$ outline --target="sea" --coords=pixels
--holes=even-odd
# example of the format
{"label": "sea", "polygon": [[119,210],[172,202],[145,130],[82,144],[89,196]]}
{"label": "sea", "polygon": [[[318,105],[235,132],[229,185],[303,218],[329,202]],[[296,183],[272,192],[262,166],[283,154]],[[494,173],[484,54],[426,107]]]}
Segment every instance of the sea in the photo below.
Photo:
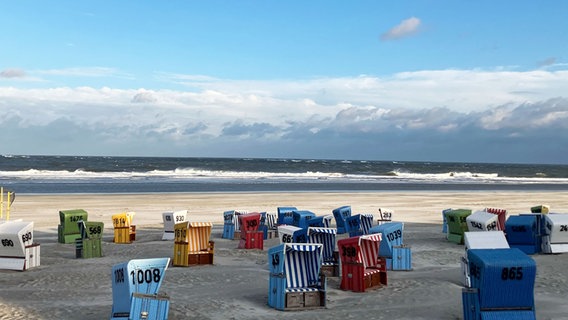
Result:
{"label": "sea", "polygon": [[568,165],[532,164],[389,161],[302,159],[254,158],[145,157],[1,155],[0,160],[0,186],[17,194],[129,193],[241,192],[312,192],[421,191],[485,191],[489,190],[524,191],[568,191]]}

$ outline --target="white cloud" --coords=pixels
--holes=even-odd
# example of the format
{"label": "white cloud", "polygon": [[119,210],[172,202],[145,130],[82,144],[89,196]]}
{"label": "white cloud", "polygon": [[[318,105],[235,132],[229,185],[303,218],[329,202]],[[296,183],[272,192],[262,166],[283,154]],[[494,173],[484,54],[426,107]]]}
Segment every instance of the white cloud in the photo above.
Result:
{"label": "white cloud", "polygon": [[25,71],[20,69],[14,68],[9,68],[11,69],[7,69],[0,71],[0,78],[22,78],[26,77],[26,75]]}
{"label": "white cloud", "polygon": [[568,100],[564,95],[564,88],[568,87],[568,71],[533,71],[434,70],[401,73],[386,77],[317,78],[294,81],[239,81],[187,76],[192,79],[192,91],[78,87],[74,88],[22,89],[11,87],[0,87],[0,125],[9,129],[12,149],[3,151],[15,154],[61,153],[92,154],[142,154],[161,151],[158,155],[196,155],[231,156],[228,150],[252,156],[286,156],[283,150],[317,154],[321,157],[333,157],[337,148],[364,148],[359,152],[363,158],[380,158],[379,150],[390,150],[396,159],[396,148],[409,152],[421,144],[432,145],[436,152],[447,152],[462,143],[509,143],[512,138],[520,145],[526,140],[526,148],[535,142],[525,139],[543,136],[542,146],[553,144],[561,145],[563,137],[568,137]]}
{"label": "white cloud", "polygon": [[394,40],[413,35],[417,33],[421,24],[421,20],[415,17],[411,17],[402,21],[397,25],[381,35],[381,40],[386,41],[390,40]]}

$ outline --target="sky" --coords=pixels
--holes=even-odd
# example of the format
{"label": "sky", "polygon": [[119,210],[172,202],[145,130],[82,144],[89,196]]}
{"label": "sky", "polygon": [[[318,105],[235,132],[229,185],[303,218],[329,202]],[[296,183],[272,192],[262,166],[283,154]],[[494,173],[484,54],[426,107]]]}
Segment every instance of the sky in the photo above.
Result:
{"label": "sky", "polygon": [[77,155],[292,158],[568,164],[568,1],[489,0],[467,1],[454,0],[390,1],[277,0],[90,1],[4,1],[0,7],[0,124],[4,142],[0,146],[0,155]]}

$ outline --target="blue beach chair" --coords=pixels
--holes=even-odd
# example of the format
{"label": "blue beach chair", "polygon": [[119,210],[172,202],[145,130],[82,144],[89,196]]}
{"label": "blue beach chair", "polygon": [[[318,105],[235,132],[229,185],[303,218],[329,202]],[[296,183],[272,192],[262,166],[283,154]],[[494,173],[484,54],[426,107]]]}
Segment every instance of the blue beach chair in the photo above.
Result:
{"label": "blue beach chair", "polygon": [[137,259],[122,263],[113,266],[112,271],[112,287],[113,303],[111,316],[111,320],[140,320],[145,319],[164,320],[168,318],[169,304],[169,298],[165,295],[158,293],[170,260],[169,258],[154,258],[152,259]]}
{"label": "blue beach chair", "polygon": [[325,276],[320,275],[320,271],[322,260],[322,244],[308,244],[286,243],[270,248],[268,253],[269,269],[270,273],[269,278],[268,305],[279,310],[297,310],[311,308],[320,308],[326,306],[326,280]]}

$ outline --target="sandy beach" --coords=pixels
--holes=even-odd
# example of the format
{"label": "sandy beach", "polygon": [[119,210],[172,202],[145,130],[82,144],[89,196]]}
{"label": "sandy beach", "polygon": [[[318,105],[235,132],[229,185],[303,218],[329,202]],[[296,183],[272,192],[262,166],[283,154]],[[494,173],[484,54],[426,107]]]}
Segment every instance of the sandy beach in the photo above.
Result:
{"label": "sandy beach", "polygon": [[[552,212],[568,213],[568,193],[562,192],[422,192],[262,193],[109,194],[35,195],[18,194],[11,208],[10,218],[34,222],[34,238],[41,246],[41,266],[22,272],[0,270],[0,319],[109,319],[112,306],[111,269],[113,265],[136,258],[169,257],[173,256],[173,242],[161,240],[163,230],[162,212],[188,209],[191,221],[214,222],[212,238],[215,242],[215,265],[188,267],[169,267],[160,291],[170,296],[170,319],[462,319],[460,260],[465,248],[447,241],[441,231],[441,210],[448,208],[465,208],[476,210],[491,207],[507,209],[510,214],[527,213],[533,205],[548,204]],[[278,206],[292,206],[321,215],[331,214],[332,209],[349,204],[354,213],[377,213],[380,207],[394,210],[393,220],[405,222],[404,242],[412,248],[413,271],[388,272],[388,286],[363,293],[356,293],[339,290],[339,278],[328,278],[327,308],[302,311],[278,311],[267,306],[268,284],[267,250],[278,243],[277,239],[265,240],[264,251],[237,249],[237,242],[221,238],[224,211],[234,209],[275,212]],[[537,278],[534,288],[537,319],[568,319],[568,267],[568,254],[552,255],[532,255],[537,264]],[[57,244],[58,210],[84,208],[89,214],[89,221],[104,221],[103,258],[76,259],[74,245]],[[134,223],[137,227],[136,241],[132,244],[116,244],[112,242],[111,215],[126,211],[136,212]]]}

